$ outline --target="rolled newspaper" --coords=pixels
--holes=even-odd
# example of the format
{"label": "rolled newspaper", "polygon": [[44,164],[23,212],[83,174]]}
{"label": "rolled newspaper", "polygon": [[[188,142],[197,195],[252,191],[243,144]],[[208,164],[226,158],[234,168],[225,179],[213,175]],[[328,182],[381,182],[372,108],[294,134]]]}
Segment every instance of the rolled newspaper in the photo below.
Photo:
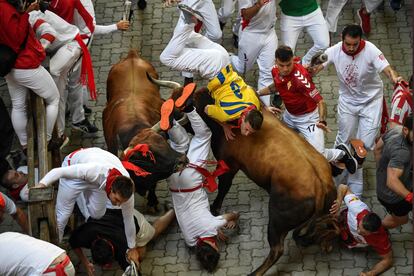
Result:
{"label": "rolled newspaper", "polygon": [[129,15],[131,7],[131,1],[126,0],[124,4],[124,9],[123,16],[122,20],[128,20]]}

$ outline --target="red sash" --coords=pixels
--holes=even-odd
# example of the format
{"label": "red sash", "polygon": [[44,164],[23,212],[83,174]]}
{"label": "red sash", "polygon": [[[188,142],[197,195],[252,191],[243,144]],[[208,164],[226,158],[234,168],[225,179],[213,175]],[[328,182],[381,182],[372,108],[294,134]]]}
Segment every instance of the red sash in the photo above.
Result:
{"label": "red sash", "polygon": [[46,269],[43,273],[44,274],[48,273],[55,272],[56,276],[67,276],[67,275],[64,270],[66,266],[70,263],[70,259],[68,255],[66,255],[65,259],[61,262],[57,264],[53,267],[50,267]]}
{"label": "red sash", "polygon": [[85,85],[87,84],[90,92],[90,96],[92,100],[96,100],[97,96],[95,83],[94,79],[94,75],[91,57],[87,47],[83,41],[80,35],[76,35],[75,39],[78,43],[82,51],[83,55],[81,67],[81,77],[80,79],[82,84]]}

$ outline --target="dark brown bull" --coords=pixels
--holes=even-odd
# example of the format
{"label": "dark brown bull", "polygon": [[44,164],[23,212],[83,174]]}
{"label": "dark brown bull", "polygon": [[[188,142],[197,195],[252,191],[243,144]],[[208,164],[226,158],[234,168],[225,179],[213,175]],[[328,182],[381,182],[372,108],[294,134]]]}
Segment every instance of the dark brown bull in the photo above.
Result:
{"label": "dark brown bull", "polygon": [[158,202],[155,193],[155,183],[159,180],[166,178],[187,164],[187,157],[171,149],[165,138],[152,128],[160,119],[160,108],[163,102],[160,96],[159,87],[150,82],[147,77],[147,73],[158,79],[158,75],[152,65],[138,56],[136,50],[131,50],[126,58],[122,60],[111,68],[107,81],[107,104],[103,112],[103,122],[104,134],[108,149],[112,153],[117,155],[120,148],[124,150],[133,147],[138,144],[148,144],[155,158],[155,163],[150,155],[144,156],[139,153],[135,153],[128,160],[151,174],[145,177],[137,176],[132,172],[129,172],[135,183],[136,191],[144,197],[148,190],[148,207],[156,207]]}
{"label": "dark brown bull", "polygon": [[289,231],[294,230],[293,236],[297,244],[305,246],[314,243],[318,243],[328,250],[331,241],[338,235],[338,229],[335,220],[328,215],[329,209],[336,197],[336,189],[332,179],[330,167],[326,159],[301,137],[268,112],[264,111],[264,121],[261,130],[249,136],[243,136],[239,133],[234,141],[226,141],[222,127],[212,120],[203,112],[205,105],[213,103],[205,88],[196,92],[195,100],[197,109],[212,131],[212,149],[216,159],[221,159],[226,161],[230,168],[230,172],[219,177],[219,189],[217,197],[211,207],[212,212],[217,214],[221,208],[223,200],[231,185],[234,177],[238,170],[242,170],[250,179],[269,193],[269,209],[268,240],[270,247],[270,253],[261,266],[252,273],[252,275],[263,275],[279,258],[283,253],[284,239]]}

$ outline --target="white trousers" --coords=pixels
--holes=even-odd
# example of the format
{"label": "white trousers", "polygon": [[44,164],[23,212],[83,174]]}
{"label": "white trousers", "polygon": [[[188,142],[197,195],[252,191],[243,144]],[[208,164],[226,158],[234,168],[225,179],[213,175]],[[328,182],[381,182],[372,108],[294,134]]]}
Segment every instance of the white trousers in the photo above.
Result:
{"label": "white trousers", "polygon": [[[68,75],[70,70],[79,58],[81,53],[80,47],[77,41],[73,41],[58,49],[58,51],[54,54],[50,60],[50,72],[54,80],[59,91],[60,96],[59,105],[59,109],[57,121],[57,128],[59,137],[63,135],[65,128],[65,119],[66,101],[68,94],[66,88],[68,81]],[[76,119],[76,114],[71,118],[75,117]]]}
{"label": "white trousers", "polygon": [[[382,112],[382,97],[363,105],[354,105],[348,104],[341,100],[339,96],[338,107],[338,132],[336,138],[335,145],[342,143],[349,144],[350,139],[354,138],[362,140],[366,149],[369,150],[374,150],[375,140],[379,130]],[[361,167],[356,173],[348,176],[348,185],[355,194],[361,195],[363,190],[363,172]]]}
{"label": "white trousers", "polygon": [[[336,32],[337,30],[337,26],[339,15],[341,12],[343,8],[348,1],[349,0],[329,0],[325,19],[330,33],[331,32]],[[372,12],[381,4],[383,0],[362,0],[362,2],[366,9],[368,13]]]}
{"label": "white trousers", "polygon": [[171,68],[179,71],[198,72],[203,78],[212,79],[220,72],[220,70],[229,64],[229,56],[226,50],[220,45],[193,31],[193,24],[185,24],[176,27],[172,38],[160,56],[160,62]]}
{"label": "white trousers", "polygon": [[308,51],[302,59],[302,64],[309,64],[312,57],[320,51],[324,50],[329,47],[329,34],[327,26],[321,10],[320,8],[307,15],[303,16],[289,16],[281,13],[280,27],[281,31],[281,38],[282,44],[291,47],[294,52],[296,45],[299,36],[303,29],[305,29],[312,39],[315,44]]}
{"label": "white trousers", "polygon": [[[252,69],[256,60],[259,68],[258,90],[268,86],[274,82],[271,74],[271,70],[274,65],[274,56],[278,43],[278,39],[274,28],[271,28],[267,33],[258,33],[246,31],[239,31],[239,44],[238,55],[231,55],[231,62],[234,69],[238,72],[243,75]],[[268,107],[270,104],[270,96],[261,97],[261,99]]]}
{"label": "white trousers", "polygon": [[59,97],[59,92],[51,76],[43,66],[40,66],[35,69],[12,69],[10,73],[5,76],[12,104],[11,118],[14,129],[18,137],[20,144],[25,147],[27,144],[27,123],[28,119],[27,110],[27,96],[30,89],[36,94],[45,100],[46,106],[46,116],[47,140],[50,141],[58,113]]}
{"label": "white trousers", "polygon": [[[202,1],[196,1],[193,3],[187,3],[191,8],[197,11],[202,15],[203,19],[203,23],[202,30],[204,31],[204,35],[212,41],[217,42],[222,38],[222,32],[220,26],[219,21],[216,10],[214,4],[211,0],[204,0]],[[176,29],[182,25],[185,25],[184,17],[181,11],[180,16],[176,26]]]}
{"label": "white trousers", "polygon": [[[199,12],[203,17],[203,23],[202,28],[200,32],[212,41],[219,42],[222,37],[222,33],[219,22],[216,10],[214,4],[211,0],[205,0],[201,1],[193,0],[188,1],[184,1],[183,4],[187,4],[190,7]],[[182,25],[186,25],[182,12],[180,12],[180,16],[177,23],[176,27],[174,31],[175,32],[177,28],[181,29]],[[191,78],[193,77],[193,73],[190,71],[183,71],[182,74],[184,77]]]}
{"label": "white trousers", "polygon": [[[103,217],[106,211],[106,203],[108,200],[105,190],[93,189],[87,187],[88,183],[80,179],[74,179],[60,178],[59,183],[59,187],[56,202],[56,215],[59,241],[61,241],[63,237],[65,227],[70,217],[73,212],[74,206],[79,197],[83,194],[84,198],[83,207],[86,207],[87,212],[82,212],[83,215],[88,214],[86,215],[96,219]],[[62,167],[66,167],[68,156],[67,156],[62,163]],[[82,211],[82,206],[79,206]]]}
{"label": "white trousers", "polygon": [[87,93],[87,88],[80,83],[81,67],[81,60],[79,60],[79,66],[76,66],[73,71],[69,75],[69,81],[67,87],[67,98],[68,106],[72,119],[71,118],[72,123],[78,123],[84,120],[85,116],[83,107],[84,103],[84,94]]}
{"label": "white trousers", "polygon": [[[188,149],[187,156],[190,163],[205,167],[202,161],[207,159],[210,151],[211,135],[212,135],[211,131],[206,124],[194,109],[193,111],[187,114],[188,117],[195,134],[190,140],[186,131],[181,125],[175,124],[174,127],[169,130],[170,142],[171,147],[178,152],[185,153],[185,149]],[[180,173],[176,173],[169,177],[168,182],[170,184],[170,188],[179,189],[179,188],[184,189],[191,188],[198,185],[203,181],[203,177],[199,172],[191,168],[186,168]]]}
{"label": "white trousers", "polygon": [[283,121],[291,128],[296,130],[301,133],[308,142],[319,152],[326,158],[328,162],[336,161],[342,158],[344,154],[343,150],[335,149],[325,149],[324,131],[316,126],[316,124],[319,120],[318,107],[313,112],[302,115],[296,115],[290,114],[286,109],[283,115]]}
{"label": "white trousers", "polygon": [[[232,16],[235,10],[235,6],[237,2],[237,0],[222,0],[221,2],[221,6],[217,12],[219,21],[222,23],[227,23],[227,22]],[[237,16],[233,24],[232,29],[233,34],[238,35],[240,27],[241,19],[241,13],[239,7],[237,10]]]}

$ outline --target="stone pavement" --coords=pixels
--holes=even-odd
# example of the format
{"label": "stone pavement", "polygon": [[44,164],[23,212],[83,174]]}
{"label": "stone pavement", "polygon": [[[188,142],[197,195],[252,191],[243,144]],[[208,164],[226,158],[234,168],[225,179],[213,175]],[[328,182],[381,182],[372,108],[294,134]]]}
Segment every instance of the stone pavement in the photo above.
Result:
{"label": "stone pavement", "polygon": [[[106,79],[111,66],[127,53],[130,48],[137,48],[143,57],[153,64],[162,78],[182,82],[181,75],[160,64],[159,56],[171,37],[178,15],[177,8],[162,8],[160,1],[148,3],[146,10],[137,12],[131,30],[127,32],[95,37],[91,51],[99,96],[97,101],[88,103],[94,112],[90,119],[101,129],[96,137],[88,137],[67,128],[71,141],[65,152],[82,147],[97,146],[105,148],[102,127],[102,111],[105,105]],[[240,230],[232,235],[228,244],[221,244],[221,259],[215,275],[245,275],[259,266],[268,254],[267,231],[268,210],[267,206],[268,198],[267,194],[239,172],[224,202],[223,211],[230,210],[240,211]],[[297,248],[289,235],[285,242],[285,253],[266,275],[357,275],[361,271],[373,266],[378,260],[375,251],[362,249],[351,251],[338,246],[329,254],[322,254],[317,246],[304,249]],[[371,19],[373,30],[368,39],[379,47],[389,61],[404,78],[408,79],[412,71],[412,19],[410,1],[396,14],[390,9],[386,0],[385,8],[375,12]],[[142,265],[143,275],[206,275],[206,271],[201,271],[194,254],[187,249],[175,222],[163,236],[149,245],[148,252]],[[394,266],[383,275],[410,275],[412,271],[412,227],[411,223],[391,231],[394,255]],[[327,146],[332,146],[336,133],[336,110],[338,83],[333,67],[314,78],[328,105],[328,125],[333,129],[327,136]],[[96,20],[99,24],[109,24],[117,21],[122,17],[123,1],[100,0],[95,2]],[[375,164],[370,156],[369,161],[365,163],[365,184],[364,201],[382,216],[386,215],[384,209],[378,202],[375,195]],[[358,21],[356,13],[361,1],[352,1],[345,8],[340,18],[338,31],[346,24]],[[231,26],[227,23],[224,33],[223,45],[229,52],[237,52],[232,46]],[[311,44],[309,36],[300,35],[297,47],[297,54],[302,56]],[[159,186],[157,193],[162,203],[171,198],[163,181]],[[17,225],[8,218],[0,227],[0,232],[13,230],[18,231]],[[247,73],[246,81],[254,87],[258,71]],[[121,275],[122,271],[115,269],[103,272],[98,269],[97,275]],[[388,103],[392,87],[389,81],[383,76]],[[137,209],[144,211],[145,200],[137,196]],[[7,91],[3,87],[0,94],[10,106]],[[321,9],[325,12],[328,1],[323,1]],[[339,34],[335,34],[333,42],[340,41]],[[162,90],[163,97],[167,97],[167,90]],[[85,275],[84,270],[80,268],[79,275]],[[211,194],[209,199],[214,199],[215,194]],[[279,35],[279,24],[275,24]],[[79,262],[73,257],[75,263]]]}

